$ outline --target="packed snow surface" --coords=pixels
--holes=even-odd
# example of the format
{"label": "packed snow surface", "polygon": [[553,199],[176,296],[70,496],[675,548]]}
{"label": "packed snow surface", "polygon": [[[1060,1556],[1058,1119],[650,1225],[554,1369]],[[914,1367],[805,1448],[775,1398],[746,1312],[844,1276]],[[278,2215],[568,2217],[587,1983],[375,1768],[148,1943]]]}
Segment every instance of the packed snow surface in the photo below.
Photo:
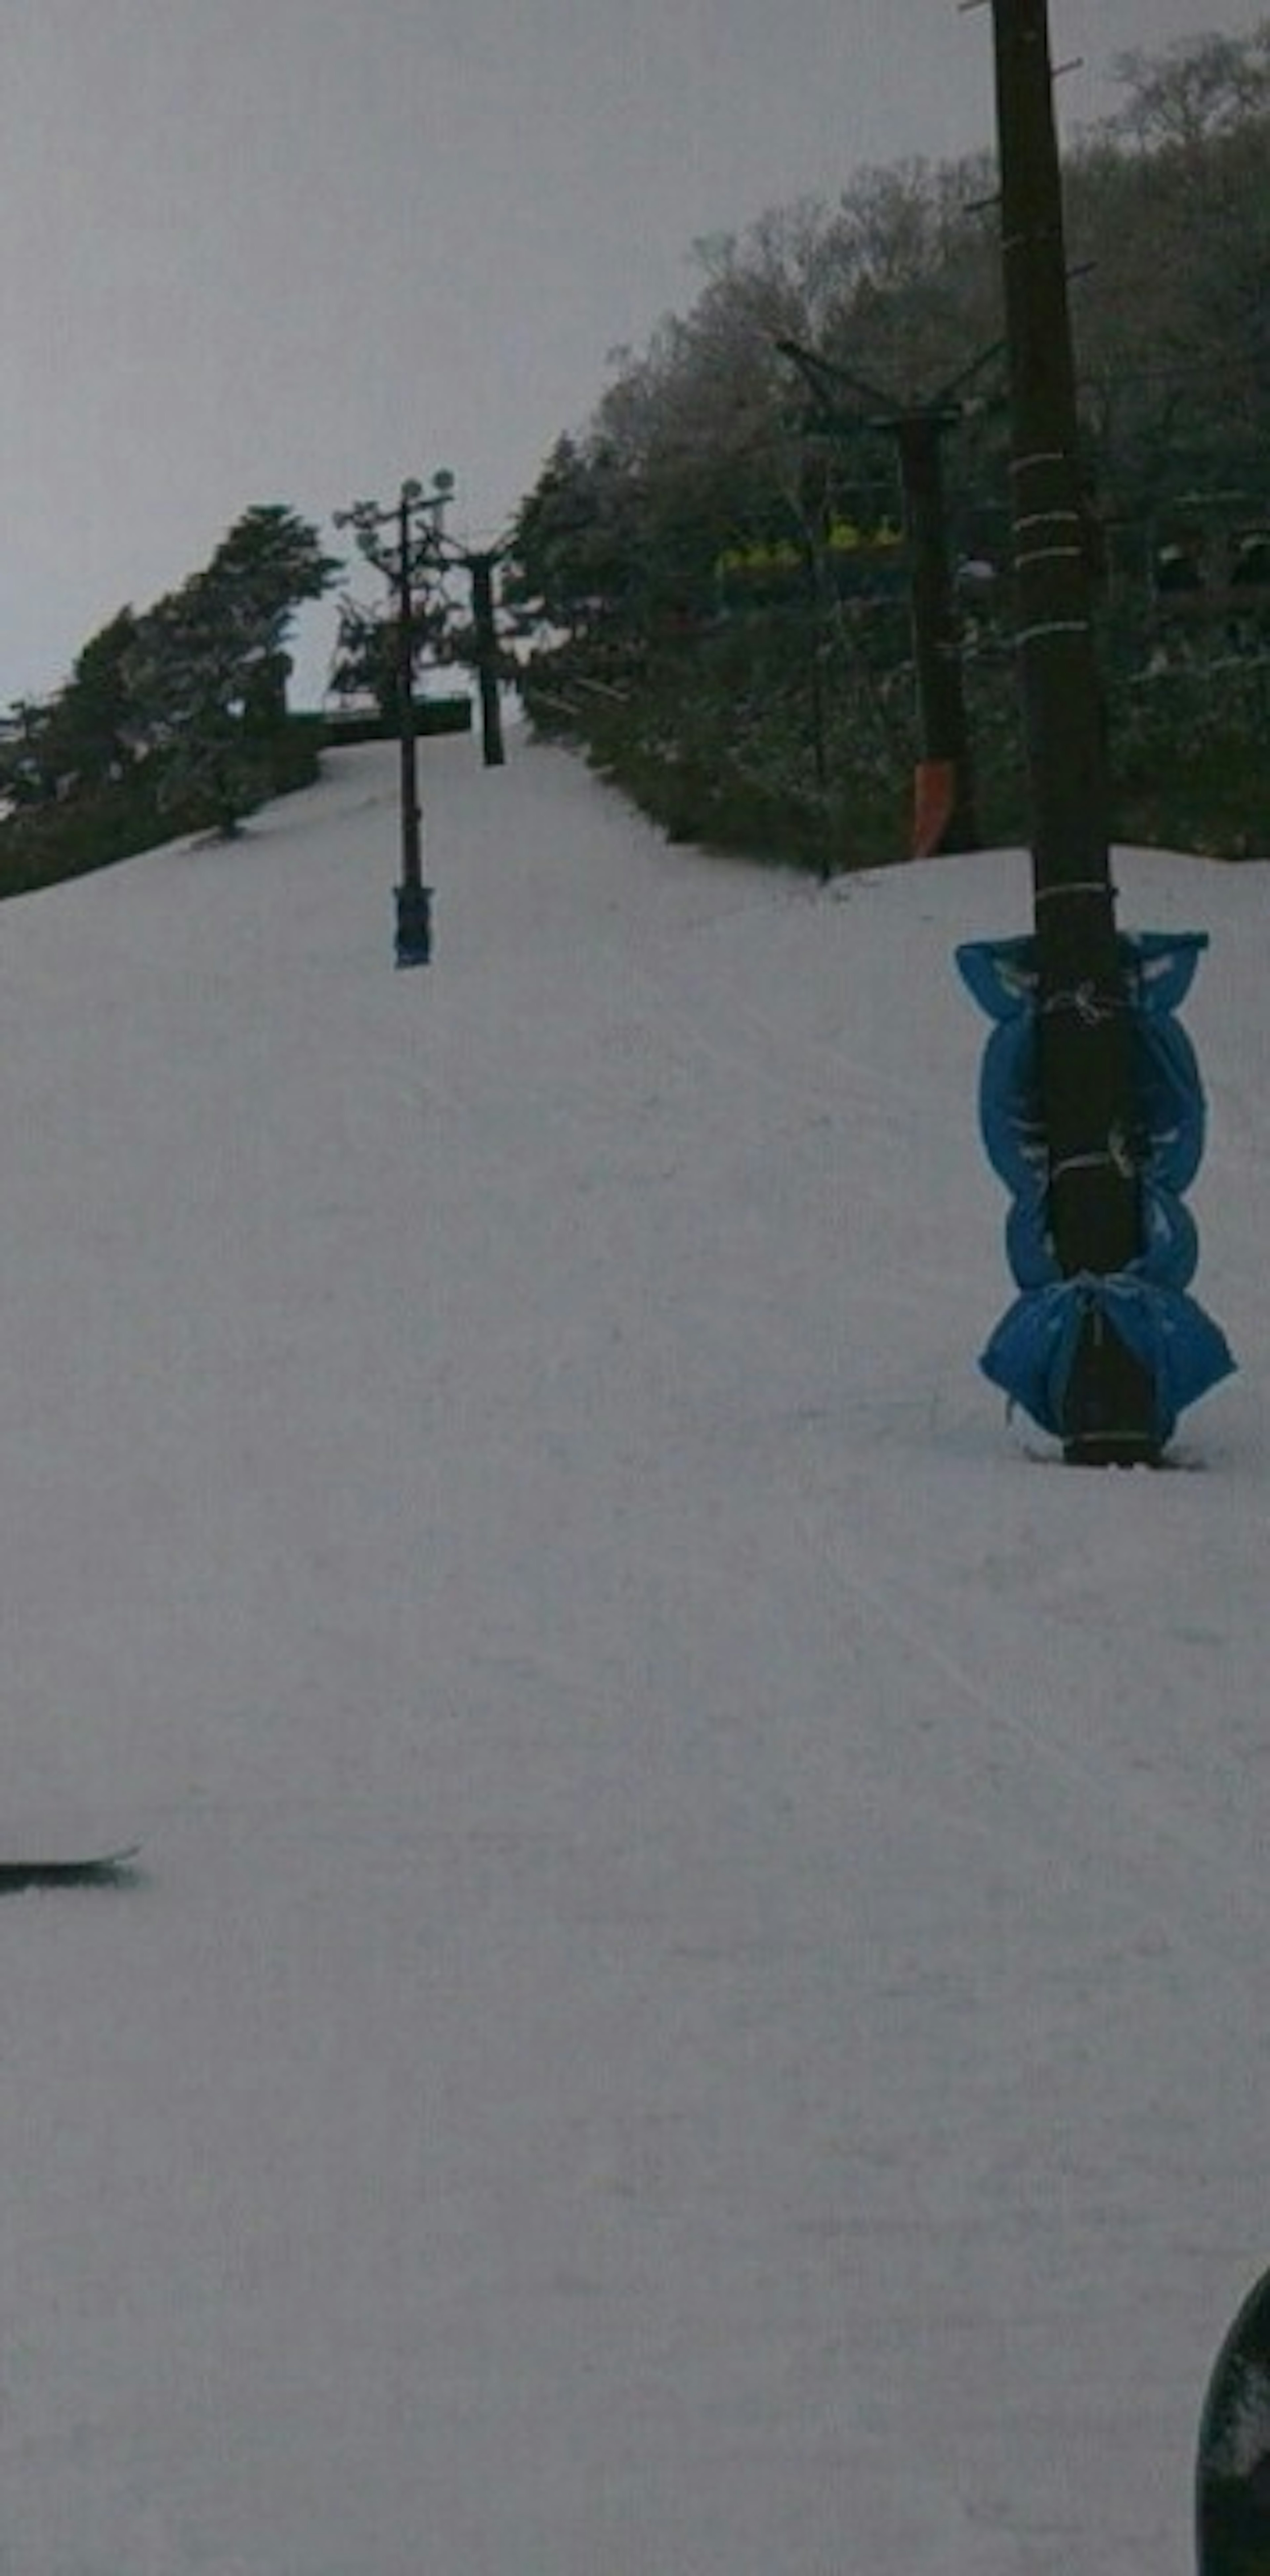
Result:
{"label": "packed snow surface", "polygon": [[1184,1420],[1169,1473],[1076,1473],[1004,1416],[975,1359],[1012,1292],[974,1102],[985,1028],[953,971],[954,943],[1031,926],[1027,857],[997,852],[816,884],[666,846],[566,754],[516,741],[506,770],[484,773],[470,741],[426,746],[427,866],[438,895],[434,964],[394,973],[395,773],[390,749],[350,751],[232,847],[178,845],[0,913],[0,1506],[4,1846],[34,1817],[146,1840],[133,1882],[0,1903],[0,2569],[28,2576],[1184,2576],[1197,2417],[1212,2353],[1270,2246],[1266,1401],[1270,1339],[1266,867],[1118,853],[1121,924],[1212,931],[1186,1015],[1211,1100],[1197,1292],[1231,1337],[1242,1371]]}

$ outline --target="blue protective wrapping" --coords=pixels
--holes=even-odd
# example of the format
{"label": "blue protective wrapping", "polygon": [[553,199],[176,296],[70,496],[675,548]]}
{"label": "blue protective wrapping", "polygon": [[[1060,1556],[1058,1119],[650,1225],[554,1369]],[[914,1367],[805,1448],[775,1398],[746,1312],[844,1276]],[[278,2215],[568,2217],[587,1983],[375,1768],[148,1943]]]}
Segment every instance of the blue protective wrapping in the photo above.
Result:
{"label": "blue protective wrapping", "polygon": [[1153,1436],[1161,1445],[1169,1439],[1181,1411],[1231,1372],[1236,1365],[1221,1330],[1185,1292],[1154,1284],[1131,1270],[1108,1277],[1080,1274],[1020,1295],[997,1327],[980,1361],[985,1374],[1046,1431],[1062,1437],[1072,1368],[1082,1329],[1090,1313],[1101,1313],[1148,1373],[1154,1396]]}
{"label": "blue protective wrapping", "polygon": [[[1156,1438],[1168,1439],[1179,1412],[1235,1367],[1223,1335],[1186,1292],[1198,1262],[1198,1236],[1181,1196],[1200,1166],[1206,1109],[1192,1042],[1172,1016],[1189,989],[1207,933],[1122,933],[1119,945],[1129,1026],[1136,1133],[1126,1141],[1141,1194],[1142,1238],[1140,1256],[1121,1273],[1062,1277],[1048,1223],[1049,1157],[1041,1094],[1036,942],[1030,937],[966,943],[955,954],[966,987],[994,1023],[985,1047],[979,1093],[980,1125],[989,1162],[1012,1196],[1006,1224],[1007,1259],[1021,1294],[993,1334],[981,1362],[986,1374],[1045,1429],[1061,1436],[1074,1356],[1087,1318],[1101,1313],[1149,1373],[1155,1396]],[[1104,1006],[1091,989],[1065,998],[1094,1016]]]}

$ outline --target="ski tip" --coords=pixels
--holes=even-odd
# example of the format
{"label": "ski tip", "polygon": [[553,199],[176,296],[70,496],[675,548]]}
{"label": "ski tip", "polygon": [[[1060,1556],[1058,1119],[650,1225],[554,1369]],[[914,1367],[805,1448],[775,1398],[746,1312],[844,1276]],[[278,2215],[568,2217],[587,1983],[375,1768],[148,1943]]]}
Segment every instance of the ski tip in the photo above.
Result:
{"label": "ski tip", "polygon": [[32,1888],[123,1884],[132,1875],[141,1844],[136,1843],[107,1851],[92,1853],[17,1856],[0,1852],[0,1894],[15,1893]]}

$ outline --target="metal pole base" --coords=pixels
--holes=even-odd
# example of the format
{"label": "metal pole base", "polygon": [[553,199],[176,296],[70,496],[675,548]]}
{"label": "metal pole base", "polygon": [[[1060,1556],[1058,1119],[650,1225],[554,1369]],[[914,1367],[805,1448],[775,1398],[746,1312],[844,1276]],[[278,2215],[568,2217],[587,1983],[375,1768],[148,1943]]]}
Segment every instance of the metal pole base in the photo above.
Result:
{"label": "metal pole base", "polygon": [[400,968],[428,964],[432,954],[432,888],[404,883],[396,888],[395,964]]}

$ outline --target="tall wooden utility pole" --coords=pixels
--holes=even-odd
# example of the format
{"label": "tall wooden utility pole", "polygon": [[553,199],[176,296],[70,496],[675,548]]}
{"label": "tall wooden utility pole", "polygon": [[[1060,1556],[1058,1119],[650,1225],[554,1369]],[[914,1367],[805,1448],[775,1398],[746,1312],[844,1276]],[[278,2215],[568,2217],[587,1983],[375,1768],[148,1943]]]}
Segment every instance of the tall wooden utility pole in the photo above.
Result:
{"label": "tall wooden utility pole", "polygon": [[[1049,1158],[1049,1219],[1063,1274],[1117,1274],[1142,1250],[1133,1071],[1110,871],[1110,806],[1104,712],[1093,636],[1090,537],[1082,485],[1047,0],[992,0],[1001,186],[1001,226],[1012,419],[1012,508],[1021,690],[1031,795],[1042,1105]],[[1135,1464],[1155,1458],[1152,1381],[1095,1308],[1082,1326],[1063,1427],[1066,1457],[1077,1464]]]}

